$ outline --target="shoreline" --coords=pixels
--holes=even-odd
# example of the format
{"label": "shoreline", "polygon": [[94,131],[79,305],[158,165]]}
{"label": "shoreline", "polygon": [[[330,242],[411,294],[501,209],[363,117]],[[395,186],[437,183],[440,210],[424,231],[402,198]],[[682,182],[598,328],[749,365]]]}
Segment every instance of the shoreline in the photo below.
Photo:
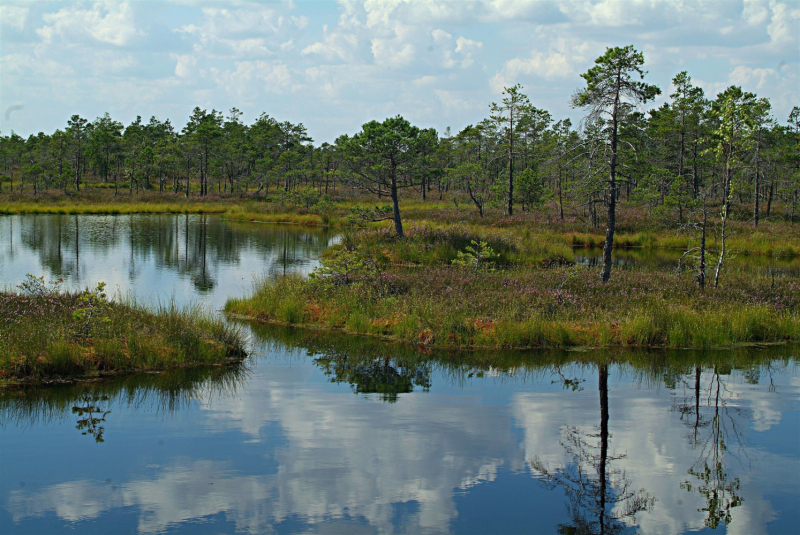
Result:
{"label": "shoreline", "polygon": [[[373,223],[353,227],[341,218],[331,216],[326,224],[322,216],[309,213],[297,213],[289,211],[257,212],[233,209],[226,206],[184,206],[181,202],[173,204],[155,204],[142,208],[124,208],[125,205],[102,205],[92,204],[85,208],[79,204],[67,208],[45,205],[13,209],[0,203],[0,216],[55,215],[129,216],[134,215],[207,215],[218,216],[221,220],[238,223],[251,223],[292,226],[310,228],[367,230],[379,228]],[[686,251],[694,240],[690,238],[676,238],[670,231],[629,233],[619,230],[615,236],[614,249],[624,251]],[[551,230],[547,228],[532,228],[534,234],[543,235],[575,250],[585,249],[589,250],[602,249],[604,245],[604,235],[596,233]],[[736,249],[736,255],[784,259],[800,258],[800,242],[776,249],[759,247],[746,248],[751,240],[745,238],[734,246],[728,245],[729,249]],[[446,228],[453,225],[432,222],[425,219],[410,219],[409,224]],[[710,241],[707,250],[710,254],[718,250],[714,241]],[[469,221],[471,225],[480,226],[481,221]]]}
{"label": "shoreline", "polygon": [[231,312],[225,312],[226,316],[236,320],[256,323],[261,325],[287,327],[294,329],[338,334],[342,336],[348,336],[368,338],[416,348],[421,351],[430,350],[444,351],[475,352],[485,350],[496,350],[513,352],[559,350],[577,352],[585,352],[599,350],[625,350],[630,349],[696,351],[703,350],[732,350],[741,348],[773,347],[790,345],[800,342],[800,338],[794,338],[781,341],[761,341],[739,342],[727,345],[689,346],[620,344],[597,345],[531,346],[507,346],[475,345],[457,346],[432,344],[428,345],[401,339],[395,336],[364,332],[351,331],[343,327],[296,323],[259,318]]}

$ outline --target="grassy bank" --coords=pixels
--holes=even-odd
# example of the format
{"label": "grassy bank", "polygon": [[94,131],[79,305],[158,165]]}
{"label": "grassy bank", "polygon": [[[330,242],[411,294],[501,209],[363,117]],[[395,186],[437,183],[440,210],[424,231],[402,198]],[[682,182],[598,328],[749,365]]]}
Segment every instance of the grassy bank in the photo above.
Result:
{"label": "grassy bank", "polygon": [[118,303],[106,301],[101,288],[93,292],[65,293],[39,288],[33,292],[0,292],[0,380],[35,380],[136,371],[164,370],[169,368],[216,364],[242,359],[245,355],[242,338],[237,330],[199,310],[180,310],[173,306],[162,306],[153,312],[135,303]]}
{"label": "grassy bank", "polygon": [[399,344],[375,337],[349,336],[330,330],[317,329],[309,330],[289,326],[247,321],[256,341],[276,350],[299,349],[317,361],[344,360],[368,370],[363,364],[374,360],[392,365],[396,368],[417,368],[424,366],[437,369],[444,375],[460,382],[489,373],[503,373],[509,376],[522,377],[553,373],[560,368],[570,366],[592,366],[614,363],[637,371],[642,378],[656,383],[695,371],[695,367],[716,368],[723,374],[729,374],[732,369],[751,370],[771,362],[780,362],[787,366],[800,349],[799,344],[761,345],[756,352],[750,347],[707,349],[700,351],[688,351],[681,349],[601,348],[585,351],[573,348],[521,350],[504,350],[495,348],[477,349],[466,351],[431,348],[420,351],[418,347],[410,344]]}
{"label": "grassy bank", "polygon": [[398,241],[390,232],[372,231],[350,236],[326,255],[323,269],[310,279],[291,277],[260,281],[251,296],[228,300],[225,311],[263,321],[332,329],[436,347],[478,347],[505,348],[591,346],[712,347],[758,342],[778,342],[800,339],[800,280],[789,275],[775,277],[730,263],[724,267],[720,288],[699,290],[690,272],[677,273],[674,269],[636,268],[616,269],[609,284],[601,285],[597,269],[571,265],[572,250],[556,241],[497,232],[476,233],[465,226],[441,230],[419,227],[410,229],[406,238]]}
{"label": "grassy bank", "polygon": [[[371,223],[360,220],[355,214],[375,205],[375,199],[348,192],[343,197],[312,205],[299,203],[297,196],[273,192],[266,196],[212,195],[204,197],[165,194],[149,191],[134,195],[122,194],[115,196],[109,189],[91,189],[78,193],[46,192],[39,195],[0,192],[0,215],[25,214],[217,214],[228,220],[349,228],[356,224],[363,228],[378,229],[387,227],[387,222]],[[468,205],[442,201],[410,198],[404,201],[401,209],[406,225],[445,230],[455,225],[465,226],[477,233],[492,232],[521,240],[537,240],[566,249],[576,247],[600,248],[605,240],[602,220],[592,227],[587,220],[575,216],[559,219],[549,210],[519,213],[511,218],[498,209],[491,209],[482,217]],[[616,248],[666,249],[685,250],[697,244],[697,237],[679,229],[677,222],[665,222],[652,217],[647,207],[630,204],[617,216]],[[796,257],[800,254],[800,239],[797,226],[776,217],[755,228],[743,211],[739,221],[733,216],[728,228],[733,230],[727,244],[729,249],[740,255]],[[719,248],[716,233],[709,232],[708,246],[712,251]]]}

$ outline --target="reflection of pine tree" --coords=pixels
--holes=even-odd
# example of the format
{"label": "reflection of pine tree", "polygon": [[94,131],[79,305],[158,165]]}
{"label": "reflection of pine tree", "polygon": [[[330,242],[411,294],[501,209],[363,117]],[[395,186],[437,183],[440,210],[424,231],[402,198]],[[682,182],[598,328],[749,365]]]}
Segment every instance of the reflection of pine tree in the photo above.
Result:
{"label": "reflection of pine tree", "polygon": [[100,425],[105,422],[106,416],[111,413],[111,410],[105,410],[99,406],[99,402],[106,402],[110,399],[105,395],[87,395],[82,396],[79,400],[79,404],[72,407],[72,413],[78,416],[76,429],[80,430],[82,435],[89,435],[93,436],[96,442],[100,443],[104,442],[104,426]]}
{"label": "reflection of pine tree", "polygon": [[608,535],[622,532],[627,527],[625,520],[635,520],[636,513],[650,510],[655,502],[654,497],[643,489],[635,489],[624,471],[610,467],[613,461],[625,458],[625,454],[609,454],[608,367],[602,364],[599,368],[599,383],[601,418],[598,433],[584,433],[579,427],[569,426],[562,429],[562,444],[571,463],[555,470],[549,470],[537,457],[532,460],[532,468],[541,475],[548,488],[563,487],[569,501],[568,507],[571,523],[559,525],[559,533],[589,535],[599,534]]}
{"label": "reflection of pine tree", "polygon": [[[743,499],[740,495],[740,482],[738,476],[732,479],[725,466],[725,454],[728,450],[727,439],[732,438],[743,450],[745,443],[736,420],[741,411],[728,406],[723,396],[727,389],[722,381],[717,367],[715,365],[708,388],[705,407],[701,403],[701,368],[695,367],[693,396],[677,406],[683,420],[686,415],[691,416],[684,420],[693,429],[689,436],[693,448],[699,449],[700,454],[696,462],[690,467],[687,473],[699,480],[694,484],[690,481],[682,482],[681,487],[690,492],[697,491],[705,500],[706,506],[698,510],[706,514],[705,525],[715,530],[720,523],[729,524],[732,519],[732,510],[743,503]],[[707,434],[701,435],[701,430],[706,430]],[[702,414],[704,408],[708,414]]]}
{"label": "reflection of pine tree", "polygon": [[323,372],[331,378],[331,382],[340,383],[349,383],[354,392],[363,394],[376,393],[380,395],[381,400],[389,402],[396,402],[399,394],[412,392],[415,386],[422,387],[425,392],[430,388],[430,369],[427,365],[404,362],[387,357],[381,358],[356,358],[337,354],[333,354],[315,359],[315,363],[322,368]]}

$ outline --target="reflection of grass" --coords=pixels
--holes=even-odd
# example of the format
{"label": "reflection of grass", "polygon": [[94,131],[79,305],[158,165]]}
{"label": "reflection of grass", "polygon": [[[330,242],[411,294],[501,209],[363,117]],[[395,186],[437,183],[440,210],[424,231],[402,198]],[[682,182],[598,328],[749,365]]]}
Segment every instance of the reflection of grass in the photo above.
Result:
{"label": "reflection of grass", "polygon": [[[775,277],[732,264],[725,268],[721,288],[699,291],[689,274],[676,274],[674,269],[644,268],[616,269],[610,283],[601,285],[596,270],[563,265],[570,258],[550,242],[489,232],[478,234],[464,226],[438,230],[412,226],[402,241],[383,231],[363,233],[349,239],[349,249],[342,243],[328,252],[329,275],[308,280],[297,277],[260,281],[250,297],[228,300],[226,311],[264,321],[344,330],[348,332],[385,337],[415,344],[446,347],[554,347],[587,346],[710,347],[759,342],[777,342],[800,339],[800,281],[795,277],[782,275]],[[476,270],[454,267],[451,260],[473,239],[481,239],[497,253],[497,270]]]}
{"label": "reflection of grass", "polygon": [[695,367],[717,367],[721,373],[730,374],[732,369],[747,370],[749,379],[758,378],[758,367],[773,362],[787,365],[797,355],[798,345],[762,346],[757,350],[747,347],[716,350],[689,351],[673,349],[603,348],[589,350],[541,349],[528,351],[493,349],[461,350],[426,348],[405,344],[399,344],[373,337],[358,337],[327,330],[309,330],[279,325],[249,322],[255,341],[277,349],[284,346],[305,350],[310,357],[347,358],[356,362],[386,359],[401,363],[408,367],[426,365],[456,380],[463,380],[488,373],[500,373],[520,377],[550,374],[562,367],[573,366],[579,367],[611,362],[628,367],[631,372],[650,384],[672,383],[676,377],[692,372]]}
{"label": "reflection of grass", "polygon": [[189,368],[178,368],[157,373],[116,375],[101,381],[78,381],[65,384],[40,385],[32,384],[6,384],[0,391],[0,418],[5,422],[22,425],[48,422],[69,416],[71,407],[77,402],[88,397],[106,399],[106,405],[116,403],[132,407],[163,411],[176,411],[201,395],[207,400],[209,396],[229,396],[247,376],[248,372],[245,363],[234,363],[228,366],[197,366]]}
{"label": "reflection of grass", "polygon": [[40,295],[26,295],[4,292],[0,296],[0,374],[3,379],[41,378],[145,370],[159,370],[176,367],[223,363],[230,359],[240,360],[244,355],[242,336],[238,331],[199,309],[180,310],[173,305],[163,306],[152,312],[135,303],[110,303],[87,320],[86,301],[81,299],[81,294],[48,292]]}

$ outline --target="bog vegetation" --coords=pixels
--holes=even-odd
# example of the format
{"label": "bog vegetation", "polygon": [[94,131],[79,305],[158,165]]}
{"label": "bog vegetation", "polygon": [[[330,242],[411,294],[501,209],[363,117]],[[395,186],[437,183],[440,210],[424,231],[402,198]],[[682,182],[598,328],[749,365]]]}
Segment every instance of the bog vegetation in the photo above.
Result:
{"label": "bog vegetation", "polygon": [[107,299],[102,282],[92,290],[77,292],[61,292],[57,283],[50,285],[42,278],[29,275],[16,291],[0,292],[0,374],[2,380],[37,379],[50,379],[67,376],[109,374],[121,372],[159,370],[170,368],[219,364],[240,360],[245,356],[243,337],[237,329],[198,309],[179,309],[172,305],[161,306],[155,312],[135,303],[118,303]]}
{"label": "bog vegetation", "polygon": [[[800,106],[786,118],[773,118],[770,101],[735,85],[714,96],[705,94],[685,71],[673,77],[666,103],[644,110],[662,91],[647,81],[643,54],[629,46],[609,48],[584,75],[571,103],[586,114],[578,125],[536,107],[520,86],[506,87],[500,102],[491,104],[486,118],[455,133],[419,128],[400,116],[365,123],[359,132],[316,146],[303,126],[264,115],[247,125],[235,107],[228,114],[196,108],[181,131],[155,117],[125,126],[106,114],[91,122],[75,114],[64,130],[22,138],[14,133],[0,137],[0,213],[49,212],[220,212],[232,218],[341,226],[345,232],[344,242],[330,251],[314,278],[263,281],[250,299],[232,299],[227,310],[267,320],[332,327],[429,344],[462,346],[641,345],[702,346],[798,338],[797,277],[750,273],[730,260],[737,255],[798,256],[797,209],[800,190]],[[672,270],[634,269],[612,274],[614,247],[671,247],[686,253]],[[600,271],[573,265],[573,246],[603,247]]]}

